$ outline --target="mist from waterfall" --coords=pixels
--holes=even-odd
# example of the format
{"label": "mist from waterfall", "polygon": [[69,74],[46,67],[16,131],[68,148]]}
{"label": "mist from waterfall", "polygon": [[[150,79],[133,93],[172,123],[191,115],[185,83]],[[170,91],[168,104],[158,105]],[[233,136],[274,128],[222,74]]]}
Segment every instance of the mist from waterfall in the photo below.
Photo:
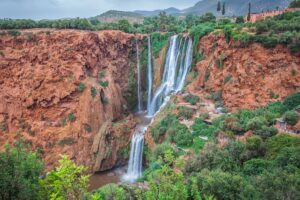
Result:
{"label": "mist from waterfall", "polygon": [[[152,118],[160,109],[165,104],[172,94],[179,92],[183,89],[185,80],[188,73],[190,69],[192,62],[192,42],[191,38],[175,35],[170,38],[168,50],[165,62],[163,75],[160,86],[155,90],[153,97],[152,94],[153,85],[152,69],[151,37],[148,37],[148,64],[147,68],[148,70],[147,74],[148,86],[148,95],[147,110],[148,122],[147,120],[142,123],[138,125],[132,138],[131,144],[131,148],[130,157],[128,165],[128,170],[126,175],[124,175],[123,180],[130,182],[135,182],[142,174],[142,161],[143,155],[144,135],[149,125]],[[140,66],[138,66],[138,97],[140,94]],[[137,49],[138,52],[138,46]]]}

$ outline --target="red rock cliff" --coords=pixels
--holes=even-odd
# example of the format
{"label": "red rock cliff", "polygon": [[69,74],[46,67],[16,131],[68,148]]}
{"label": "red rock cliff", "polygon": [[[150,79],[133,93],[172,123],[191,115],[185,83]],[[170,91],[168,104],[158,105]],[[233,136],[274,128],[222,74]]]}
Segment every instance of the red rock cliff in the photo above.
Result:
{"label": "red rock cliff", "polygon": [[[41,151],[49,170],[56,164],[60,154],[67,154],[79,164],[89,166],[92,171],[99,171],[109,169],[122,162],[128,151],[128,147],[135,121],[131,115],[126,114],[126,104],[122,94],[127,88],[131,62],[129,54],[135,47],[133,35],[115,31],[92,32],[65,30],[61,31],[47,30],[28,30],[23,32],[21,36],[15,38],[10,36],[0,36],[0,145],[3,149],[4,143],[12,143],[21,137],[35,149]],[[108,87],[104,85],[108,80]],[[126,124],[119,120],[126,120]]]}
{"label": "red rock cliff", "polygon": [[232,41],[228,44],[223,35],[211,34],[202,38],[199,44],[199,51],[203,53],[203,60],[197,64],[196,68],[199,73],[198,80],[193,83],[190,87],[198,90],[202,90],[206,92],[210,92],[221,91],[223,100],[226,107],[233,110],[240,108],[253,108],[267,104],[272,101],[278,101],[297,91],[300,91],[300,55],[292,55],[287,48],[279,45],[275,48],[271,49],[267,49],[258,44],[251,44],[244,48],[240,48],[236,43]]}

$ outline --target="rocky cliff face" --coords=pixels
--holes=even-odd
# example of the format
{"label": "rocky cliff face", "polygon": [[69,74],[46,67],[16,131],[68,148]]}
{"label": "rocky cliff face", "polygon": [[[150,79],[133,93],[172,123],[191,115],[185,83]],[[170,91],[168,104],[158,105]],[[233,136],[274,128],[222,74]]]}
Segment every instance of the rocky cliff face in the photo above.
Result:
{"label": "rocky cliff face", "polygon": [[133,65],[132,56],[135,50],[135,36],[116,31],[88,32],[66,30],[62,31],[46,30],[23,31],[21,36],[15,37],[5,35],[0,37],[0,145],[2,149],[5,143],[12,143],[21,138],[34,149],[38,150],[42,153],[48,169],[52,168],[57,162],[61,154],[67,154],[79,164],[89,166],[92,171],[100,171],[108,169],[123,162],[129,151],[128,146],[135,124],[135,118],[128,113],[126,103],[123,95],[128,89],[128,78]]}
{"label": "rocky cliff face", "polygon": [[203,60],[195,65],[199,74],[198,78],[190,87],[191,90],[198,91],[204,91],[209,93],[216,92],[222,93],[222,98],[226,107],[232,110],[239,108],[253,108],[268,104],[269,102],[281,100],[291,94],[300,91],[300,55],[292,55],[287,48],[279,45],[275,48],[271,49],[267,49],[258,44],[252,44],[242,49],[236,42],[232,41],[228,44],[223,35],[211,34],[202,38],[199,44],[199,50],[203,55]]}

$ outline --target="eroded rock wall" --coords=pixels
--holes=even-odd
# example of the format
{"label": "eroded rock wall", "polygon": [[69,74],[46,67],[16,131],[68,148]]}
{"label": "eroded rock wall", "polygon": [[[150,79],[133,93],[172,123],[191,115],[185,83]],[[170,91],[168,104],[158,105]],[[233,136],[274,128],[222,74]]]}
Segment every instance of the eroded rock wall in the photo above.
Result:
{"label": "eroded rock wall", "polygon": [[256,43],[250,44],[246,47],[239,47],[239,44],[233,41],[227,43],[223,35],[217,35],[213,33],[202,38],[199,44],[199,50],[203,55],[203,60],[196,65],[196,69],[199,74],[198,79],[189,87],[193,90],[202,90],[209,93],[219,91],[221,91],[223,100],[226,107],[232,110],[240,108],[247,108],[251,109],[268,104],[269,102],[281,100],[291,94],[300,91],[300,55],[295,54],[291,54],[287,48],[279,45],[275,48],[267,49]]}
{"label": "eroded rock wall", "polygon": [[60,154],[67,154],[79,164],[87,165],[92,171],[102,171],[124,162],[128,153],[128,147],[135,124],[135,118],[129,114],[123,94],[128,88],[128,78],[132,64],[131,55],[135,50],[135,36],[117,31],[87,32],[86,31],[38,29],[34,30],[22,31],[22,36],[14,37],[8,35],[0,36],[0,145],[2,149],[5,143],[13,144],[17,140],[21,138],[34,149],[42,152],[48,170],[57,164]]}

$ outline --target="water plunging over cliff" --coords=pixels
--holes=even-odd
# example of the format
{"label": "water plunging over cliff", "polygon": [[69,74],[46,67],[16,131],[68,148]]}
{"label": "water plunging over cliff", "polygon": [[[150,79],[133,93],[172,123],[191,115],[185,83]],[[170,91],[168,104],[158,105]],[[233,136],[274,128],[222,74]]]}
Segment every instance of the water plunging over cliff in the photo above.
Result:
{"label": "water plunging over cliff", "polygon": [[137,90],[138,89],[137,93],[138,99],[138,112],[141,112],[143,108],[142,105],[142,98],[141,83],[141,73],[140,58],[139,49],[138,40],[136,40],[136,48],[137,62],[138,78],[137,83],[138,81],[138,86]]}
{"label": "water plunging over cliff", "polygon": [[151,39],[149,35],[148,38],[148,64],[147,71],[148,87],[148,97],[147,106],[147,110],[149,110],[150,105],[152,97],[152,81],[153,83],[152,78],[152,60],[151,43]]}
{"label": "water plunging over cliff", "polygon": [[160,108],[163,104],[166,98],[172,93],[181,91],[183,89],[185,80],[188,72],[191,66],[192,60],[192,40],[189,38],[181,38],[177,35],[171,37],[170,46],[168,51],[164,69],[163,77],[160,85],[156,91],[151,101],[150,106],[148,110],[148,116],[154,116],[155,114]]}
{"label": "water plunging over cliff", "polygon": [[178,35],[170,37],[170,42],[168,51],[165,63],[163,75],[160,85],[155,92],[152,98],[152,66],[151,43],[150,37],[148,37],[148,75],[147,73],[148,81],[148,91],[147,114],[150,118],[142,123],[138,125],[132,138],[131,147],[130,157],[128,165],[128,169],[127,174],[123,177],[125,181],[133,182],[142,175],[142,159],[143,155],[144,135],[150,123],[151,118],[154,116],[169,98],[171,94],[181,91],[183,89],[185,80],[192,63],[192,40],[187,37],[182,37]]}

